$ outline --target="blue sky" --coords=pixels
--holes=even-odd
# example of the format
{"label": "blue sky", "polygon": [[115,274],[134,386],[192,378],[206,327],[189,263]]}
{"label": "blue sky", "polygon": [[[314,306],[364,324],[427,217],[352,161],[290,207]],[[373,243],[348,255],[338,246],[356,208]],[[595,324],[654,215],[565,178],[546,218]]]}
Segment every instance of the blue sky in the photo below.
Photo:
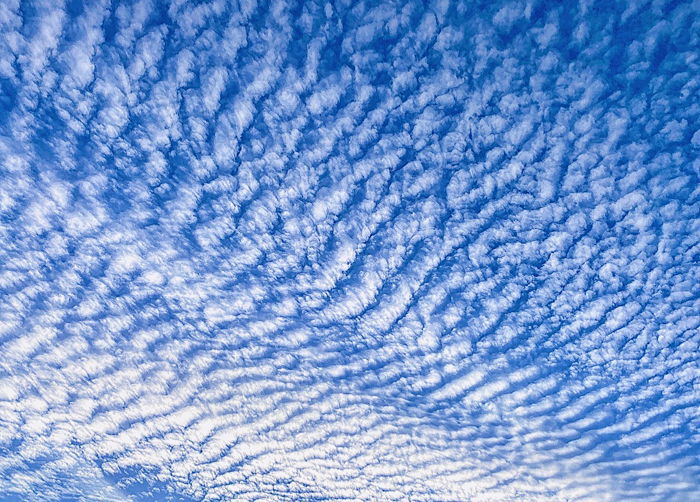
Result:
{"label": "blue sky", "polygon": [[278,1],[4,1],[0,3],[0,500],[5,501],[600,501],[700,501],[700,129],[699,1],[466,2]]}

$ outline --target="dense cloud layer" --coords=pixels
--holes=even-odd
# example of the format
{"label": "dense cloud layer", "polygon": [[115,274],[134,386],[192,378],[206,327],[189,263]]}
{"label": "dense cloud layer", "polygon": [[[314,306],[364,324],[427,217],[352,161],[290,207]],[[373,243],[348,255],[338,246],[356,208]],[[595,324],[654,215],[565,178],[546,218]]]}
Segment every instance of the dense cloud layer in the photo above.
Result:
{"label": "dense cloud layer", "polygon": [[467,2],[246,2],[2,0],[0,9],[0,500],[173,500],[664,501],[700,499],[700,198],[699,3],[695,1]]}

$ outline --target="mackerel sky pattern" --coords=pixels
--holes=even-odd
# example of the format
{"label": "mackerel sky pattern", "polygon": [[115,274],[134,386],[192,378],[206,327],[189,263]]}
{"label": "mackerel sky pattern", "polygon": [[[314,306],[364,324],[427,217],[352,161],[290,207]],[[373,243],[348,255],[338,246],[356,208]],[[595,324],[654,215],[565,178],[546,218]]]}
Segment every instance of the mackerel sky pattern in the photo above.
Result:
{"label": "mackerel sky pattern", "polygon": [[700,501],[700,4],[697,0],[467,1],[201,1],[1,0],[0,5],[0,501],[664,501]]}

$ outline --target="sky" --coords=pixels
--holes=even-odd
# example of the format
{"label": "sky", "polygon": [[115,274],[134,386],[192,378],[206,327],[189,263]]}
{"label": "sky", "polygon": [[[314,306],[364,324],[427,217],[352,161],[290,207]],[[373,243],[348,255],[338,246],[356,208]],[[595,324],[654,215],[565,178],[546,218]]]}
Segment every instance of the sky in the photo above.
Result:
{"label": "sky", "polygon": [[514,501],[700,501],[700,2],[696,0],[371,1],[3,0],[0,4],[0,501],[372,501],[501,502]]}

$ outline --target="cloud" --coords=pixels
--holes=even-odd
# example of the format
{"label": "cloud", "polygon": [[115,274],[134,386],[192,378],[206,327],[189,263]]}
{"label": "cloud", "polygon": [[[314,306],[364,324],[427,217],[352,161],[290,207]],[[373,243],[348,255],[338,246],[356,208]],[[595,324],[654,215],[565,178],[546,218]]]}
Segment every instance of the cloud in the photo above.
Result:
{"label": "cloud", "polygon": [[0,5],[0,491],[18,500],[689,500],[700,495],[697,458],[698,248],[697,78],[697,6],[691,2],[549,4],[545,2],[354,2],[31,2]]}

